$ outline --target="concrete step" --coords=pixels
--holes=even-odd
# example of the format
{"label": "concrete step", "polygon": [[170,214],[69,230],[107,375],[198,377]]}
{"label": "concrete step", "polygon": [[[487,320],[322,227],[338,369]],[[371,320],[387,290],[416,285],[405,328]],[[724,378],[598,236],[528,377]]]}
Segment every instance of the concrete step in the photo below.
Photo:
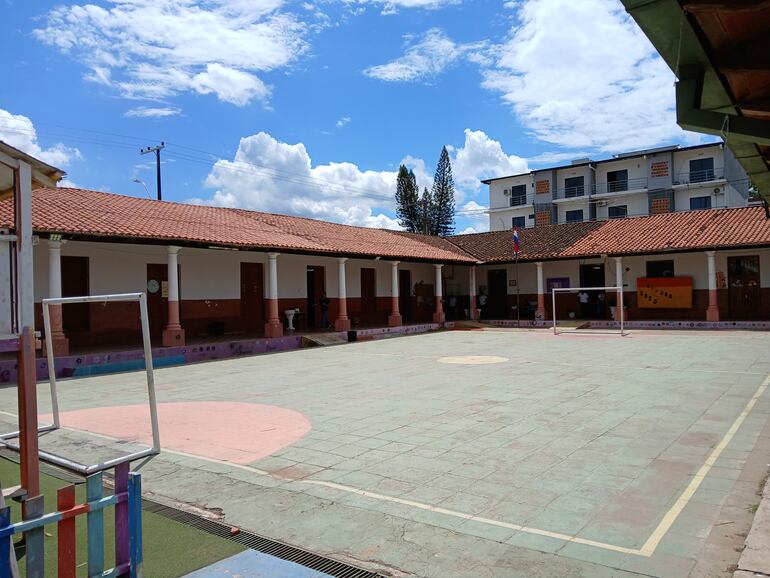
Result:
{"label": "concrete step", "polygon": [[302,335],[302,347],[308,347],[338,345],[347,343],[348,341],[336,333],[330,333],[328,334],[314,334]]}

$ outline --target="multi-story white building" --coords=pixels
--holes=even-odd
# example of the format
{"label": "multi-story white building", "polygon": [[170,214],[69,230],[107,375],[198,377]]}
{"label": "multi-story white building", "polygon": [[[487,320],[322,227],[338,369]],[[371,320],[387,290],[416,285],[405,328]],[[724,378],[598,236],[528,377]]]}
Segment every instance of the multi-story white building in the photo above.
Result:
{"label": "multi-story white building", "polygon": [[561,223],[613,219],[676,211],[747,206],[749,194],[749,180],[744,170],[729,150],[721,143],[687,147],[665,147],[616,155],[606,160],[577,159],[568,165],[536,170],[526,173],[481,181],[489,186],[489,202],[490,231],[514,228],[526,228]]}

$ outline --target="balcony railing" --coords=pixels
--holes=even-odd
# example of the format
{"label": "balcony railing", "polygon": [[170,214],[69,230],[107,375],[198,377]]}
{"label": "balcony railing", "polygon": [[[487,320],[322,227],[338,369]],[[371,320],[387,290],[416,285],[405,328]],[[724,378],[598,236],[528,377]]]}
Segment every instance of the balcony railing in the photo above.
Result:
{"label": "balcony railing", "polygon": [[635,190],[643,190],[647,188],[647,180],[646,176],[641,178],[626,179],[607,182],[596,183],[594,186],[594,194],[602,194],[620,192]]}
{"label": "balcony railing", "polygon": [[724,167],[717,167],[719,168],[706,169],[682,172],[675,175],[673,185],[679,185],[701,183],[724,179]]}
{"label": "balcony railing", "polygon": [[526,195],[515,195],[510,197],[510,206],[513,207],[519,206],[526,205],[527,203]]}
{"label": "balcony railing", "polygon": [[578,198],[582,197],[586,195],[587,188],[583,185],[578,185],[580,186],[567,187],[560,189],[556,189],[554,199],[563,199]]}

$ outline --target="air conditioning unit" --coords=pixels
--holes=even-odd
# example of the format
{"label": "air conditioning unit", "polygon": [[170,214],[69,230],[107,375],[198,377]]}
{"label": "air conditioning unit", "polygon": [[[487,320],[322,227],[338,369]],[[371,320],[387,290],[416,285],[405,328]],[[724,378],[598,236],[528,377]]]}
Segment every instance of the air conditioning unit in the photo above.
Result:
{"label": "air conditioning unit", "polygon": [[511,194],[511,193],[510,189],[504,189],[503,193],[505,197],[506,196],[510,196]]}
{"label": "air conditioning unit", "polygon": [[597,201],[597,203],[596,203],[598,207],[602,207],[607,206],[609,202],[607,201]]}
{"label": "air conditioning unit", "polygon": [[713,192],[715,196],[716,195],[719,195],[724,193],[724,190],[720,187],[716,187]]}

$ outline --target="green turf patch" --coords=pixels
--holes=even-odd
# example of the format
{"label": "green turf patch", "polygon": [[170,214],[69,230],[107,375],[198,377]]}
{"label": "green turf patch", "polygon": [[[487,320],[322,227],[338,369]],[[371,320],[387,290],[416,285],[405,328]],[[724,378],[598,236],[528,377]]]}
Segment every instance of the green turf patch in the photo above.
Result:
{"label": "green turf patch", "polygon": [[[154,578],[176,578],[235,554],[246,549],[241,545],[170,520],[162,516],[144,511],[143,516],[144,565],[146,576]],[[46,576],[56,576],[57,538],[56,524],[45,526],[45,548]],[[56,510],[56,490],[69,484],[50,475],[41,474],[41,487],[45,500],[45,512]],[[114,507],[105,509],[105,568],[114,566]],[[87,576],[86,562],[87,558],[86,519],[84,515],[77,518],[78,553],[78,576]],[[4,488],[19,484],[19,468],[17,463],[0,457],[0,478]],[[15,502],[11,502],[13,522],[21,520],[20,506]],[[85,483],[77,486],[77,504],[85,501]],[[20,571],[24,577],[25,557],[19,560]]]}

